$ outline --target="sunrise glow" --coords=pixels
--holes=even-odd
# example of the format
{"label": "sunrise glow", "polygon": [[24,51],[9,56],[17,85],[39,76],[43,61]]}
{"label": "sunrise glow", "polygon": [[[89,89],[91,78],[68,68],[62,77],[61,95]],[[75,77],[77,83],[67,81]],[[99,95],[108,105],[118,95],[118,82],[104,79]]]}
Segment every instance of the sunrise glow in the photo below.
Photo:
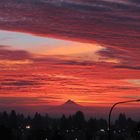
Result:
{"label": "sunrise glow", "polygon": [[[140,36],[139,29],[140,23],[138,22],[139,16],[137,12],[138,6],[132,2],[127,2],[108,0],[103,0],[93,3],[89,0],[85,1],[81,0],[75,1],[68,0],[64,1],[55,0],[51,1],[43,1],[37,0],[39,4],[33,1],[27,2],[20,2],[7,0],[7,5],[0,1],[0,5],[4,5],[0,10],[0,101],[0,106],[4,108],[15,107],[30,107],[53,106],[60,105],[70,99],[78,103],[83,106],[100,107],[110,107],[114,102],[140,98],[140,49],[139,44]],[[127,105],[121,105],[122,108],[124,106],[137,108],[137,104],[131,104]],[[116,10],[117,4],[123,6],[118,10]],[[124,6],[132,8],[121,8]],[[132,15],[131,10],[135,11]]]}

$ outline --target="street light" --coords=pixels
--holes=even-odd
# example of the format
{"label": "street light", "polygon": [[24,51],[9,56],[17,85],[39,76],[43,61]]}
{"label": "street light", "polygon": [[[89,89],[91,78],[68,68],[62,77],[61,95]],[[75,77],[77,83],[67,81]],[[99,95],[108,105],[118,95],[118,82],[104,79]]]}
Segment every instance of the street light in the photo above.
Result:
{"label": "street light", "polygon": [[123,104],[133,102],[140,102],[140,99],[135,99],[137,100],[131,100],[119,102],[115,103],[111,108],[109,112],[108,123],[108,130],[109,128],[108,132],[109,140],[111,140],[111,116],[112,112],[116,105],[121,104]]}

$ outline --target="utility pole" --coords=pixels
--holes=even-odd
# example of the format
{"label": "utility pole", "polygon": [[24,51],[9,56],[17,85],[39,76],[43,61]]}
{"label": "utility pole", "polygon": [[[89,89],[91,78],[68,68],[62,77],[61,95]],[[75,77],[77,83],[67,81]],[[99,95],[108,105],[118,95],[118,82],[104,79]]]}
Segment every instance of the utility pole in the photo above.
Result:
{"label": "utility pole", "polygon": [[113,105],[110,110],[109,112],[108,121],[108,139],[111,140],[112,140],[111,137],[111,118],[112,112],[116,105],[121,104],[129,103],[134,102],[140,102],[140,99],[135,99],[137,100],[130,100],[126,101],[118,102],[114,104]]}

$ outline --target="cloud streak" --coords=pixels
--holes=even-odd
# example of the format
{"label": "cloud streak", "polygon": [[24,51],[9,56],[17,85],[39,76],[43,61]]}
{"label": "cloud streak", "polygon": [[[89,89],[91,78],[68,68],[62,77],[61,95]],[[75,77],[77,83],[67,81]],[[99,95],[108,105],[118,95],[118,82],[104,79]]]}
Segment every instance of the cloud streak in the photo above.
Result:
{"label": "cloud streak", "polygon": [[10,47],[8,46],[0,46],[0,60],[26,60],[31,58],[32,57],[31,54],[30,54],[27,52],[23,50],[10,50]]}
{"label": "cloud streak", "polygon": [[122,0],[116,2],[112,0],[90,1],[86,1],[80,0],[76,1],[70,0],[64,0],[63,2],[59,0],[39,0],[19,1],[15,0],[11,1],[10,0],[0,1],[1,8],[0,9],[0,29],[13,30],[33,33],[37,35],[57,37],[58,38],[64,38],[68,39],[89,42],[96,42],[103,45],[108,48],[108,52],[112,53],[112,48],[116,50],[116,55],[118,54],[117,52],[119,51],[127,57],[129,63],[139,62],[139,55],[140,49],[139,51],[140,29],[140,11],[139,9],[140,5],[138,1]]}

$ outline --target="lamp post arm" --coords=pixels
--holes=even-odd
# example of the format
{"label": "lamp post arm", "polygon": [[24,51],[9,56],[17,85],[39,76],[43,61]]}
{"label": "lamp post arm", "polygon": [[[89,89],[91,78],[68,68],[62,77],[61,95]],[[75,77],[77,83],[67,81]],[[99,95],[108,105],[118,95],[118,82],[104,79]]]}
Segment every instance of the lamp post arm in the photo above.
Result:
{"label": "lamp post arm", "polygon": [[109,112],[108,123],[108,130],[109,128],[108,132],[109,136],[109,140],[111,140],[111,116],[112,112],[116,105],[121,104],[133,102],[140,102],[140,99],[136,99],[138,100],[130,100],[126,101],[118,102],[114,104],[113,105],[110,110]]}

